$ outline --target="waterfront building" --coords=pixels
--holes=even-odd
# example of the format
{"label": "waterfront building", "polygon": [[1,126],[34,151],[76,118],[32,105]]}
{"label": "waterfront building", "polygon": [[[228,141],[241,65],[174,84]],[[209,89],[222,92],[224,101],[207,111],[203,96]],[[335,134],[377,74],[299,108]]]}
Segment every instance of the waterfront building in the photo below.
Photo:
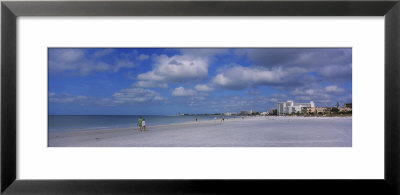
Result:
{"label": "waterfront building", "polygon": [[[320,113],[325,114],[329,112],[333,109],[337,107],[318,107],[316,108],[315,109],[315,113],[318,113],[316,114]],[[352,111],[352,108],[346,107],[338,107],[337,109],[339,110],[337,111],[341,113],[348,112]],[[312,112],[312,110],[309,110],[309,112]]]}
{"label": "waterfront building", "polygon": [[338,110],[339,108],[339,112],[347,112],[352,111],[352,108],[350,107],[339,107]]}
{"label": "waterfront building", "polygon": [[315,108],[315,105],[313,101],[310,101],[310,103],[296,103],[292,101],[288,100],[290,101],[284,102],[279,102],[277,106],[277,115],[284,115],[288,114],[297,113],[297,112],[301,113],[303,108]]}
{"label": "waterfront building", "polygon": [[263,116],[269,115],[269,112],[261,112],[260,115]]}
{"label": "waterfront building", "polygon": [[277,109],[272,109],[268,111],[269,115],[276,115],[277,113]]}
{"label": "waterfront building", "polygon": [[327,112],[330,108],[331,107],[318,107],[317,109],[316,107],[316,112],[319,113],[323,113]]}

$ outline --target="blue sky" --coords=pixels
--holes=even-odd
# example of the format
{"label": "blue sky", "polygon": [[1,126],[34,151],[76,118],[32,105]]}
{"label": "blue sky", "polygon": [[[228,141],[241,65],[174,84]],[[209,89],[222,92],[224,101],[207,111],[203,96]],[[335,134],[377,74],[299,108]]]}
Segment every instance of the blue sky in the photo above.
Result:
{"label": "blue sky", "polygon": [[237,112],[251,109],[262,112],[275,108],[278,102],[290,100],[297,102],[305,102],[314,101],[317,106],[335,106],[337,101],[341,104],[352,101],[352,48],[193,48],[49,48],[48,52],[49,74],[49,114],[66,115],[84,114],[121,115],[137,114],[141,115],[152,114],[173,115],[179,113],[208,113]]}

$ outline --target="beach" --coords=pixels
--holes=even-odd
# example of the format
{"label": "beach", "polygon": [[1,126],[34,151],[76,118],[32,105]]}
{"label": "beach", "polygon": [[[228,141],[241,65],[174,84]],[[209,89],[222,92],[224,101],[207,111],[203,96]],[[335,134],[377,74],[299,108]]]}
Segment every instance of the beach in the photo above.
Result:
{"label": "beach", "polygon": [[352,117],[271,117],[259,116],[257,117],[235,118],[226,119],[223,123],[219,120],[205,120],[197,122],[186,122],[162,125],[156,125],[152,126],[149,122],[146,131],[139,132],[137,127],[109,129],[102,129],[86,131],[56,132],[49,132],[48,143],[48,147],[352,147]]}

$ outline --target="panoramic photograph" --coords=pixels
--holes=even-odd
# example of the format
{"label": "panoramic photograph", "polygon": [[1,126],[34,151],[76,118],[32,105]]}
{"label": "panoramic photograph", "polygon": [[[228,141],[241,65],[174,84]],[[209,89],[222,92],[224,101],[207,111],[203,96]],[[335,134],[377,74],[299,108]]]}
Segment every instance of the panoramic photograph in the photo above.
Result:
{"label": "panoramic photograph", "polygon": [[48,147],[352,147],[352,48],[347,48],[48,48]]}

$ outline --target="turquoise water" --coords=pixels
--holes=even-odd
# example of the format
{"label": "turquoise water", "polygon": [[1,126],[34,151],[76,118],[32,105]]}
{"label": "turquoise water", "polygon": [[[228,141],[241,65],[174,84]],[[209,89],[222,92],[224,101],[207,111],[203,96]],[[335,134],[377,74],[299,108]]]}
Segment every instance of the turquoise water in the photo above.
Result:
{"label": "turquoise water", "polygon": [[[72,131],[94,130],[99,129],[122,128],[129,127],[137,127],[137,121],[140,116],[138,115],[49,115],[48,122],[48,127],[50,132]],[[146,119],[146,126],[150,126],[168,124],[186,122],[194,122],[196,117],[194,116],[171,116],[149,115],[142,115],[141,117]],[[213,120],[215,116],[198,116],[198,121],[207,120]],[[219,115],[216,119],[220,119]]]}

